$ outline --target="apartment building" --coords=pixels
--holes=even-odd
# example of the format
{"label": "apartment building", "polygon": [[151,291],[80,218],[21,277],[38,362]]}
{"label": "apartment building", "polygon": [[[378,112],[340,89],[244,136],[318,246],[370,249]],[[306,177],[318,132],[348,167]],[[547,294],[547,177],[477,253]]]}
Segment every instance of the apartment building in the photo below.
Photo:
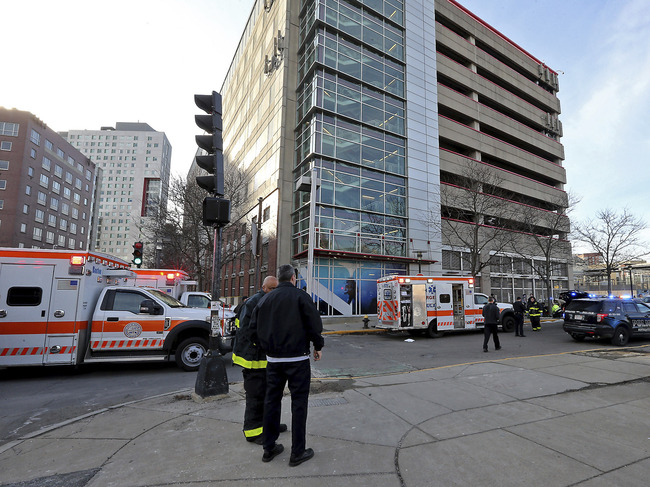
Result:
{"label": "apartment building", "polygon": [[94,198],[96,179],[101,173],[94,163],[34,115],[28,112],[0,107],[0,247],[55,248],[93,250],[96,220]]}
{"label": "apartment building", "polygon": [[[563,211],[567,205],[560,111],[558,73],[454,0],[256,0],[222,89],[225,161],[248,174],[249,222],[257,216],[256,200],[263,197],[269,213],[261,228],[264,238],[274,241],[273,267],[291,261],[299,269],[301,284],[314,298],[322,313],[330,315],[376,314],[376,279],[389,274],[476,274],[479,289],[507,301],[524,292],[546,298],[547,280],[558,293],[568,287],[570,250],[566,237],[570,224]],[[535,247],[540,238],[558,242],[550,256]],[[476,210],[462,195],[477,195],[490,205]],[[476,229],[483,240],[473,247],[462,237]],[[234,295],[241,286],[230,283],[223,288],[224,296]],[[543,276],[537,263],[551,262],[552,271]],[[484,264],[473,267],[472,253]]]}
{"label": "apartment building", "polygon": [[117,122],[114,127],[106,126],[96,130],[71,130],[61,134],[78,150],[95,162],[102,171],[102,177],[98,182],[98,230],[95,243],[96,249],[129,260],[133,251],[133,244],[139,240],[145,243],[145,260],[155,255],[155,249],[162,241],[162,236],[155,236],[150,227],[151,219],[166,209],[172,148],[164,132],[158,132],[146,123]]}

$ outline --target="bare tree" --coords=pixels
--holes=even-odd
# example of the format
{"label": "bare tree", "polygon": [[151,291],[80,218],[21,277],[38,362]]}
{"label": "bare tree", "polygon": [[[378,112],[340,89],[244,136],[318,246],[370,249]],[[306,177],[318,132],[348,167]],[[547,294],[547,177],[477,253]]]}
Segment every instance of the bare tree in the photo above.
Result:
{"label": "bare tree", "polygon": [[[214,240],[214,231],[212,227],[203,225],[203,201],[207,193],[198,186],[192,176],[188,181],[179,176],[172,176],[170,181],[168,203],[168,209],[157,217],[149,219],[142,231],[153,242],[157,237],[162,247],[160,265],[164,268],[176,268],[184,270],[197,280],[199,289],[210,290],[212,270],[212,263]],[[231,222],[236,220],[242,207],[242,202],[246,196],[246,181],[243,172],[226,165],[224,177],[224,198],[231,200]],[[221,268],[234,257],[233,251],[222,254]]]}
{"label": "bare tree", "polygon": [[441,218],[436,218],[436,215],[428,215],[425,222],[440,229],[443,243],[463,252],[463,259],[472,276],[476,276],[490,264],[490,252],[499,253],[510,247],[515,233],[504,229],[504,225],[512,219],[511,205],[504,200],[510,196],[503,188],[503,180],[496,170],[490,166],[470,160],[460,175],[447,176],[440,186]]}
{"label": "bare tree", "polygon": [[609,295],[611,292],[611,275],[614,270],[621,265],[647,255],[647,243],[641,240],[641,232],[647,228],[646,222],[632,214],[626,207],[620,214],[610,209],[599,210],[595,218],[577,224],[573,233],[576,239],[587,244],[602,257],[607,278]]}
{"label": "bare tree", "polygon": [[[549,202],[548,207],[544,209],[530,206],[524,206],[519,221],[524,234],[513,247],[514,252],[525,258],[530,260],[533,272],[541,278],[545,285],[547,298],[549,302],[548,309],[552,308],[552,279],[555,267],[554,263],[556,259],[565,259],[571,255],[571,248],[566,236],[570,231],[570,224],[568,216],[571,211],[580,200],[578,196],[569,192],[560,194]],[[533,259],[538,255],[543,259]]]}

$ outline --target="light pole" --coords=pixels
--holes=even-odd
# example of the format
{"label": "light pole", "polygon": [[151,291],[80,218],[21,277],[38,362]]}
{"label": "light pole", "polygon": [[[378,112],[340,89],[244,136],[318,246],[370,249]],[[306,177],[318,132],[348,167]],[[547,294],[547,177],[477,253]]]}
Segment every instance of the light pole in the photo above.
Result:
{"label": "light pole", "polygon": [[296,190],[302,192],[310,192],[309,220],[308,239],[307,274],[307,291],[313,301],[316,295],[313,276],[315,237],[316,239],[315,228],[315,218],[317,190],[320,185],[320,181],[317,168],[314,165],[311,169],[311,176],[302,176],[298,181],[296,185]]}

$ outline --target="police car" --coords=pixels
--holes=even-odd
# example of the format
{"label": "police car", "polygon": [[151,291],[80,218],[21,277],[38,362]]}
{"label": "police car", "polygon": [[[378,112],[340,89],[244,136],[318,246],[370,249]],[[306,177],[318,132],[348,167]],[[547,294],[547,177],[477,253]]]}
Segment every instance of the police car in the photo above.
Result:
{"label": "police car", "polygon": [[650,336],[650,306],[637,300],[616,298],[573,299],[565,308],[563,329],[577,341],[582,341],[587,337],[611,339],[613,345],[622,346],[626,345],[632,336]]}

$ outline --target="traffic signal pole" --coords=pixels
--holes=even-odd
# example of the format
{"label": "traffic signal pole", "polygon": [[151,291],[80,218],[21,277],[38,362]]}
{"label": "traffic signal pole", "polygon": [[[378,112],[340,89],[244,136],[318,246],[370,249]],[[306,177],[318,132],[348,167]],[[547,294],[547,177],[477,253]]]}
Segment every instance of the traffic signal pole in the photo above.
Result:
{"label": "traffic signal pole", "polygon": [[229,393],[228,381],[221,343],[224,331],[221,325],[223,316],[219,316],[219,308],[224,309],[219,304],[221,281],[221,251],[222,229],[230,220],[230,201],[224,198],[224,180],[222,126],[222,99],[220,94],[214,91],[209,95],[195,95],[195,104],[209,115],[195,115],[195,121],[198,126],[211,135],[196,135],[197,145],[208,155],[197,155],[195,159],[198,166],[208,172],[211,176],[197,176],[196,181],[199,186],[212,194],[203,200],[203,224],[214,229],[213,265],[212,274],[212,298],[211,305],[209,347],[201,361],[196,381],[195,393],[202,398]]}

